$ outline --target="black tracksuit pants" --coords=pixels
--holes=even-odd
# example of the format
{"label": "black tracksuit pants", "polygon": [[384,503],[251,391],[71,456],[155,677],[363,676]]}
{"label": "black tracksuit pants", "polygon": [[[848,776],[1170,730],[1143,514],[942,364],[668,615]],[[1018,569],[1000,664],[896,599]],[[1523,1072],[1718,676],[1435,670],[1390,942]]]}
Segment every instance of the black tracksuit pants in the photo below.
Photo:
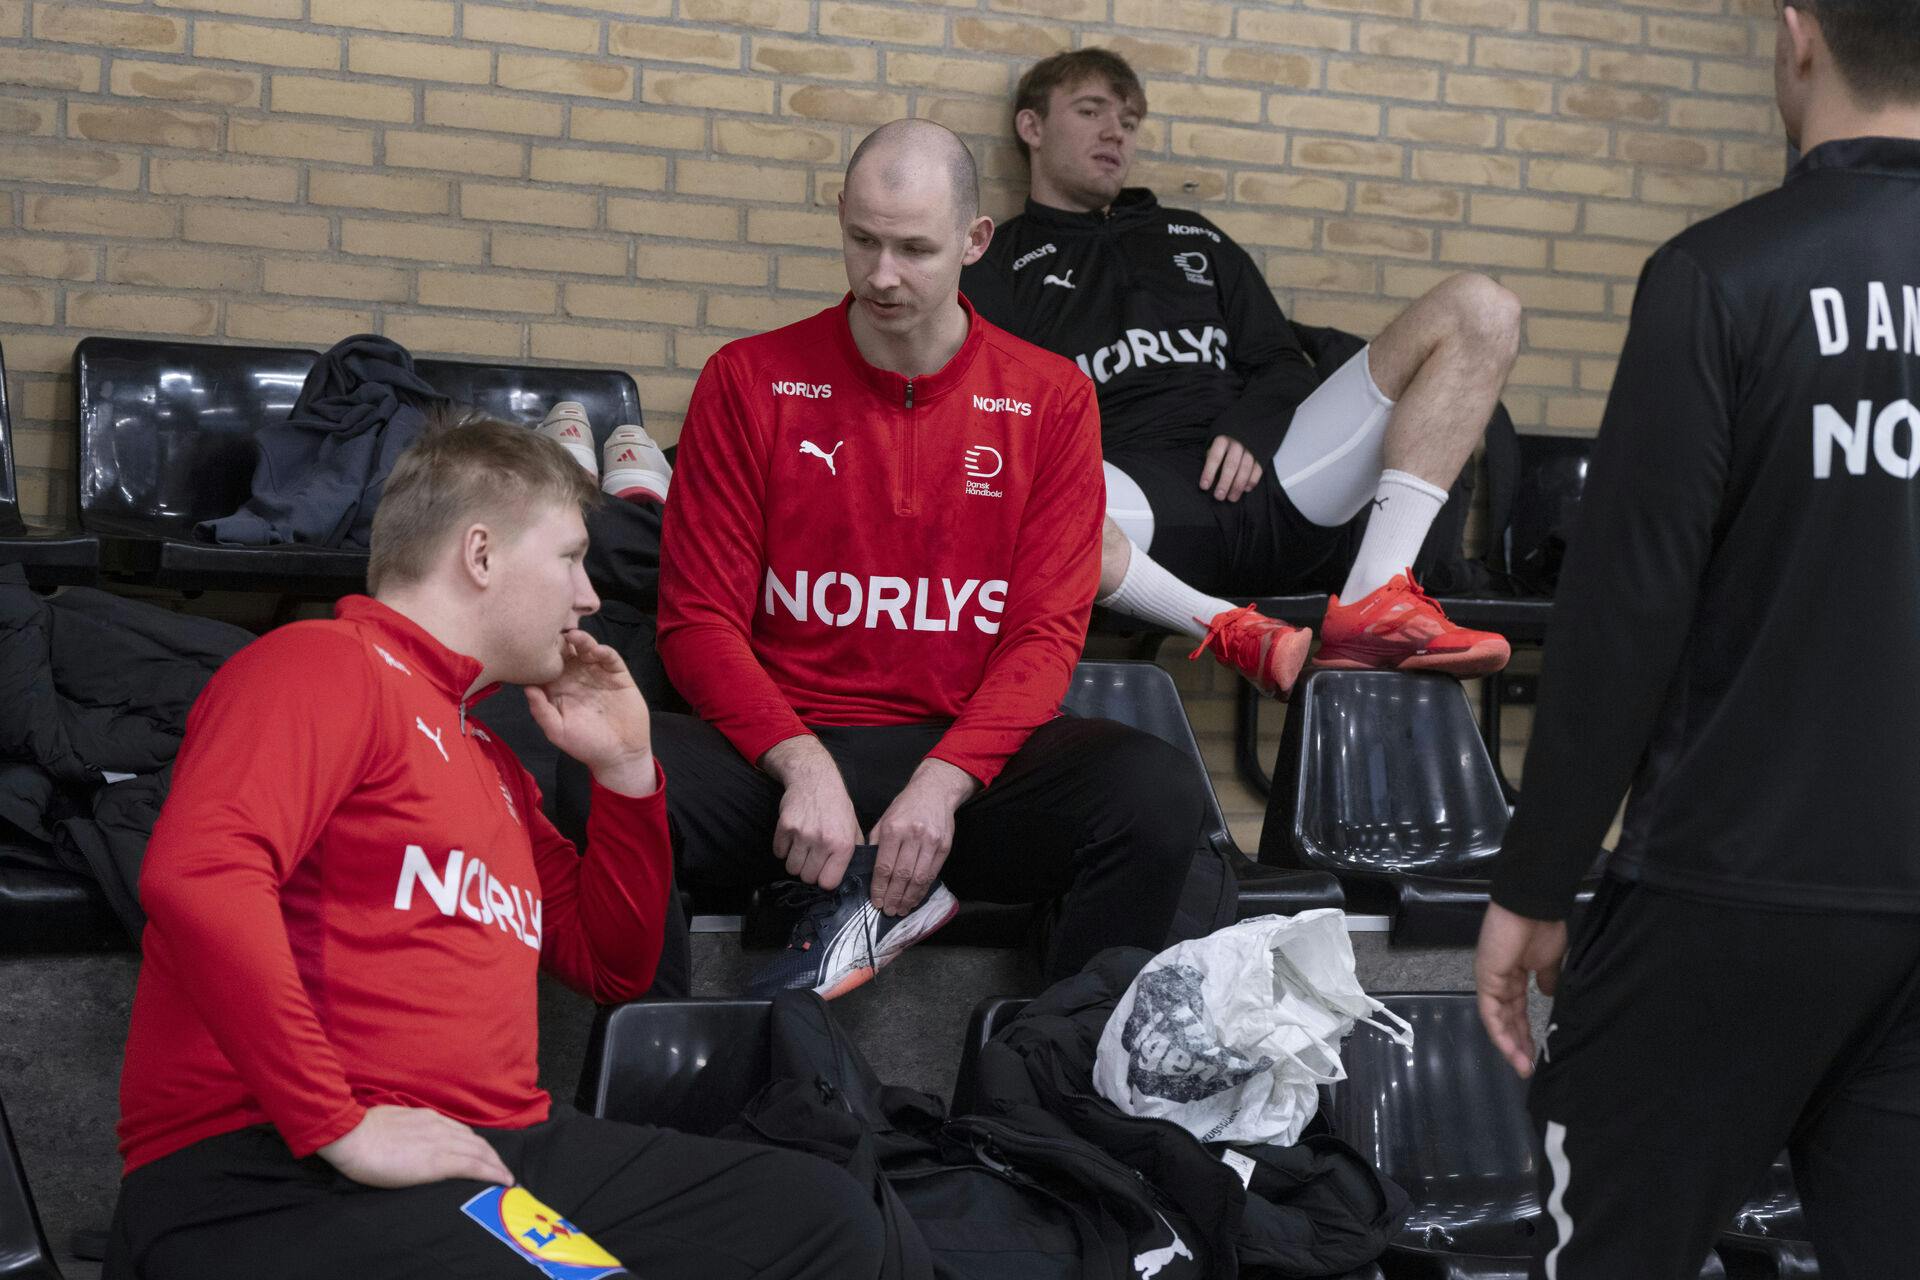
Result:
{"label": "black tracksuit pants", "polygon": [[[521,1130],[481,1130],[523,1187],[643,1280],[685,1276],[723,1280],[866,1280],[879,1274],[885,1234],[871,1196],[838,1167],[804,1154],[595,1119],[556,1103],[550,1121]],[[541,1274],[536,1266],[461,1210],[489,1184],[456,1179],[404,1189],[374,1189],[349,1181],[318,1156],[296,1161],[274,1129],[256,1126],[201,1141],[134,1171],[124,1182],[104,1277],[111,1280],[354,1280],[528,1280]]]}
{"label": "black tracksuit pants", "polygon": [[1824,1280],[1891,1280],[1920,1273],[1915,1235],[1920,1219],[1920,922],[1912,914],[1799,912],[1687,897],[1609,878],[1575,929],[1529,1105],[1543,1140],[1541,1255],[1533,1274],[1556,1280],[1693,1280],[1715,1238],[1758,1186],[1778,1152],[1788,1150]]}
{"label": "black tracksuit pants", "polygon": [[[1075,973],[1101,948],[1118,945],[1163,947],[1201,835],[1207,785],[1190,758],[1157,737],[1110,720],[1062,716],[1038,727],[993,782],[961,805],[956,814],[954,843],[940,878],[959,898],[1018,904],[1067,895],[1042,964],[1049,980]],[[743,759],[717,730],[692,716],[658,715],[653,721],[655,749],[668,779],[667,802],[679,880],[690,889],[741,889],[788,875],[771,849],[783,790],[778,782]],[[863,832],[871,829],[948,727],[944,722],[880,727],[815,727],[815,731],[838,765]],[[670,925],[657,992],[676,995],[674,976],[684,969],[685,933]]]}

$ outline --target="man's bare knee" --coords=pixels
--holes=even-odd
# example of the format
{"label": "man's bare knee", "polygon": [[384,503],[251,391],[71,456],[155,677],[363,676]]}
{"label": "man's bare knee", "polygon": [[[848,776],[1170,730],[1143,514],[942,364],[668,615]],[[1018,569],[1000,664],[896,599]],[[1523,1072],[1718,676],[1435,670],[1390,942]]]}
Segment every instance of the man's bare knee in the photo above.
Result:
{"label": "man's bare knee", "polygon": [[1518,297],[1488,277],[1477,273],[1460,273],[1443,282],[1430,295],[1442,301],[1451,315],[1453,330],[1471,343],[1477,354],[1499,358],[1503,364],[1510,365],[1518,352],[1522,309]]}

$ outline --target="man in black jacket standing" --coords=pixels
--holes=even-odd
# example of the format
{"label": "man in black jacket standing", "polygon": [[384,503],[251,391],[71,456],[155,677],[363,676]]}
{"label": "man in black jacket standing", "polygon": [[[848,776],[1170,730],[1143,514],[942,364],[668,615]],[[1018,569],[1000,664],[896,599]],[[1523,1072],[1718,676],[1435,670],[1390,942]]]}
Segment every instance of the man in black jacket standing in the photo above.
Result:
{"label": "man in black jacket standing", "polygon": [[[1646,265],[1559,588],[1523,797],[1506,836],[1475,966],[1482,1014],[1497,1045],[1532,1085],[1530,1105],[1543,1136],[1541,1266],[1547,1278],[1695,1276],[1716,1234],[1786,1146],[1825,1280],[1913,1275],[1912,1225],[1920,1220],[1920,593],[1920,45],[1920,0],[1792,0],[1779,14],[1775,80],[1788,139],[1805,152],[1780,188],[1694,226],[1657,251]],[[1569,947],[1565,918],[1623,793],[1630,792],[1622,836]],[[1557,999],[1536,1069],[1525,1009],[1528,974]]]}
{"label": "man in black jacket standing", "polygon": [[1028,340],[1075,360],[1098,387],[1108,491],[1099,604],[1187,634],[1270,692],[1285,697],[1306,656],[1311,636],[1209,593],[1336,592],[1321,633],[1320,665],[1441,670],[1464,676],[1498,671],[1509,655],[1503,637],[1454,627],[1413,582],[1412,566],[1454,480],[1484,431],[1517,352],[1519,304],[1483,275],[1457,275],[1408,307],[1361,353],[1324,378],[1316,372],[1247,253],[1200,213],[1162,208],[1148,189],[1124,187],[1147,99],[1131,66],[1109,50],[1085,49],[1053,56],[1028,69],[1017,90],[1013,128],[1032,175],[1027,211],[999,228],[985,256],[963,273],[962,288],[982,316]]}

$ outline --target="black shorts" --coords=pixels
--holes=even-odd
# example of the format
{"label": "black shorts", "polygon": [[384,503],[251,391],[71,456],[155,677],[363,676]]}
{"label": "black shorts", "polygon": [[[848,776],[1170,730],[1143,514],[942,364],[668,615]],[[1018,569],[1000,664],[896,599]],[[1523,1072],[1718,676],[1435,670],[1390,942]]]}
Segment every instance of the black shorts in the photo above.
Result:
{"label": "black shorts", "polygon": [[1207,457],[1202,449],[1111,453],[1104,460],[1138,483],[1154,515],[1154,529],[1149,555],[1181,580],[1209,594],[1249,596],[1338,591],[1343,584],[1366,524],[1366,511],[1345,524],[1329,527],[1315,524],[1298,511],[1263,459],[1262,480],[1237,501],[1219,501],[1198,484]]}
{"label": "black shorts", "polygon": [[1541,1254],[1534,1275],[1563,1280],[1696,1278],[1713,1240],[1758,1187],[1777,1153],[1788,1149],[1824,1280],[1882,1280],[1915,1274],[1915,1224],[1920,1222],[1920,921],[1911,915],[1798,912],[1691,898],[1608,878],[1575,930],[1529,1105],[1543,1141]]}
{"label": "black shorts", "polygon": [[[566,1233],[579,1231],[638,1276],[873,1278],[879,1270],[885,1236],[873,1200],[841,1168],[804,1154],[589,1118],[557,1103],[548,1122],[518,1130],[481,1130],[525,1190],[566,1221],[537,1220],[518,1198],[493,1213],[495,1222],[549,1251],[566,1248]],[[401,1280],[528,1280],[541,1274],[536,1264],[481,1222],[491,1184],[459,1179],[388,1191],[351,1182],[316,1155],[297,1161],[274,1129],[260,1125],[204,1140],[135,1170],[124,1180],[104,1280]]]}

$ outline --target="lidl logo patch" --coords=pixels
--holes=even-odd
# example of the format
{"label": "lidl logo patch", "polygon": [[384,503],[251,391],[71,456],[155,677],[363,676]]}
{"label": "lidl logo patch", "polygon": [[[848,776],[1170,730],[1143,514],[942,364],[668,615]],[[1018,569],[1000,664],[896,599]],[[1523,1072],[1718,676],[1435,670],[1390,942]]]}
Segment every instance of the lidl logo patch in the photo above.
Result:
{"label": "lidl logo patch", "polygon": [[493,1185],[462,1205],[463,1212],[551,1280],[594,1280],[631,1274],[611,1255],[563,1217],[519,1186],[507,1188]]}

